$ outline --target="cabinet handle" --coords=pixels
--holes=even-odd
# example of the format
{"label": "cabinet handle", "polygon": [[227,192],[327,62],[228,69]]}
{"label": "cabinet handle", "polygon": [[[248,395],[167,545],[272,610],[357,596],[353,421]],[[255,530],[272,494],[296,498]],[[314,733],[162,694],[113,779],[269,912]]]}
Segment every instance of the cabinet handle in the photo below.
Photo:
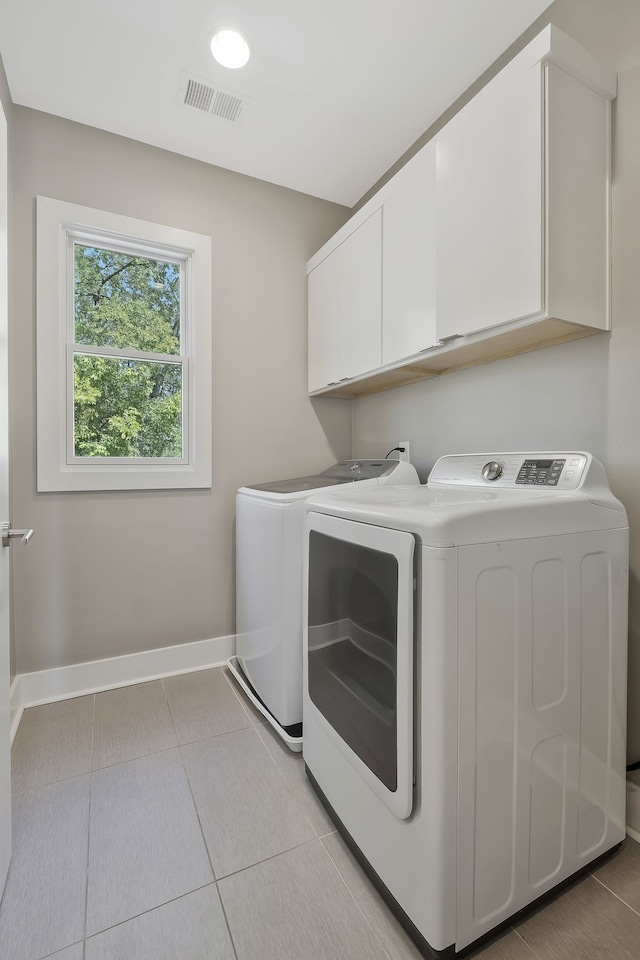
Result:
{"label": "cabinet handle", "polygon": [[442,345],[459,338],[462,338],[463,335],[459,334],[455,334],[445,337],[439,338],[438,343]]}

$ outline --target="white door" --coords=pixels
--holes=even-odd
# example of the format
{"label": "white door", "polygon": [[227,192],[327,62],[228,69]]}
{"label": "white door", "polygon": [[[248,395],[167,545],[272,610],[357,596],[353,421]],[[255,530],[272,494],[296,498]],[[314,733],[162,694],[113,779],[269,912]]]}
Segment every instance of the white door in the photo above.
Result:
{"label": "white door", "polygon": [[[11,798],[10,775],[10,709],[9,694],[10,682],[9,649],[9,550],[0,548],[0,896],[4,887],[11,854]],[[7,343],[8,323],[7,273],[7,127],[5,115],[0,104],[0,522],[9,520],[8,477],[8,369]]]}

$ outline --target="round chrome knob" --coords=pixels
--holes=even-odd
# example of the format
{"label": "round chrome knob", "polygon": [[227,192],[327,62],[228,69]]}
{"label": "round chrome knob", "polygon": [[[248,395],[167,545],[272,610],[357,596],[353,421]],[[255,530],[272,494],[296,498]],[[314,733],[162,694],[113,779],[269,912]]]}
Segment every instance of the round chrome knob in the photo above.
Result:
{"label": "round chrome knob", "polygon": [[503,464],[497,461],[492,461],[485,464],[482,470],[482,475],[485,480],[490,481],[495,481],[503,474]]}

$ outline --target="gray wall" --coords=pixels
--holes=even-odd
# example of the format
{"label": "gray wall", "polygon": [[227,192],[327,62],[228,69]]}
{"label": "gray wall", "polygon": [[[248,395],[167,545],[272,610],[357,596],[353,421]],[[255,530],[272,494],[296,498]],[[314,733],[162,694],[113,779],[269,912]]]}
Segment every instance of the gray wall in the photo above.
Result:
{"label": "gray wall", "polygon": [[[37,530],[30,547],[14,551],[15,668],[19,673],[234,633],[234,496],[239,485],[315,471],[351,453],[351,402],[309,399],[306,394],[306,260],[349,216],[344,208],[72,122],[17,106],[13,107],[13,189],[11,313],[13,523]],[[213,489],[200,491],[37,494],[35,490],[35,196],[40,194],[207,234],[213,237]]]}
{"label": "gray wall", "polygon": [[491,450],[576,448],[589,450],[604,461],[613,489],[628,509],[631,531],[631,572],[629,738],[630,757],[640,758],[640,435],[638,429],[640,405],[640,324],[638,320],[640,221],[640,4],[626,0],[559,0],[550,10],[551,21],[621,72],[614,114],[613,237],[613,332],[475,368],[354,401],[353,440],[355,456],[364,457],[401,439],[411,439],[412,459],[424,479],[437,457],[446,453]]}

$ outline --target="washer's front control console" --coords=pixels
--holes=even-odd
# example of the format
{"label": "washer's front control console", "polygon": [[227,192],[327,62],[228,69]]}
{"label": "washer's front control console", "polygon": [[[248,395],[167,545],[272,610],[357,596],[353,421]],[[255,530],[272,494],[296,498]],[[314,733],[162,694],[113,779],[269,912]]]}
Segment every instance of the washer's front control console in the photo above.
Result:
{"label": "washer's front control console", "polygon": [[502,474],[504,469],[504,465],[498,461],[490,461],[482,468],[482,475],[486,481],[496,481]]}
{"label": "washer's front control console", "polygon": [[443,457],[436,463],[429,477],[429,485],[436,488],[440,485],[479,486],[526,491],[534,487],[544,493],[543,488],[555,487],[559,490],[575,490],[582,484],[589,462],[589,455],[579,452],[535,452],[457,455]]}

